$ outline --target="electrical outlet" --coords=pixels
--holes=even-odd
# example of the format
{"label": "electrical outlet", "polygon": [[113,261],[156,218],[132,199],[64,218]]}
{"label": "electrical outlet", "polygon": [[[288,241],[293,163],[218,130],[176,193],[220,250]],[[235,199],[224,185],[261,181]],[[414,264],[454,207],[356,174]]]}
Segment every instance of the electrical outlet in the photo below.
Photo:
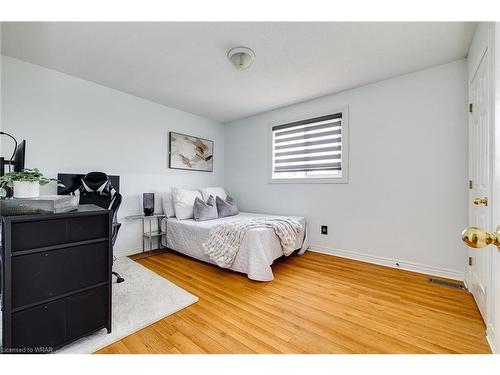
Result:
{"label": "electrical outlet", "polygon": [[327,235],[328,233],[328,227],[324,225],[322,225],[321,228],[321,234]]}

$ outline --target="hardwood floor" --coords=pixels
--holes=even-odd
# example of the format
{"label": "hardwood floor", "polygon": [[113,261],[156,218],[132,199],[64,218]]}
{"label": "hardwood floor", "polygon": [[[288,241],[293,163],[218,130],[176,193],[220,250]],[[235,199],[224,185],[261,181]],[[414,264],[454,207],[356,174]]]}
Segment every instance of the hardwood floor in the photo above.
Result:
{"label": "hardwood floor", "polygon": [[468,292],[428,283],[425,275],[309,252],[302,256],[294,256],[276,261],[273,267],[275,280],[271,282],[254,282],[239,274],[169,252],[137,261],[143,265],[199,297],[198,302],[99,351],[98,353],[491,353],[485,338],[485,327],[472,296]]}

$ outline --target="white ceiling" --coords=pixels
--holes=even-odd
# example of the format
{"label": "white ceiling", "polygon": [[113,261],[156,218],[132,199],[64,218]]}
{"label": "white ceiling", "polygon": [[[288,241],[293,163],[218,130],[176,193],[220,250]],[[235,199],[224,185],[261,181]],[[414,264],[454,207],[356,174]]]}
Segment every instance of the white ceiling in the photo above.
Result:
{"label": "white ceiling", "polygon": [[[476,24],[456,22],[430,23],[167,23],[11,23],[3,22],[2,27],[2,53],[10,56],[88,80],[169,106],[222,122],[226,122],[287,105],[466,57]],[[241,45],[252,48],[256,54],[255,64],[247,71],[236,71],[225,57],[228,49]]]}

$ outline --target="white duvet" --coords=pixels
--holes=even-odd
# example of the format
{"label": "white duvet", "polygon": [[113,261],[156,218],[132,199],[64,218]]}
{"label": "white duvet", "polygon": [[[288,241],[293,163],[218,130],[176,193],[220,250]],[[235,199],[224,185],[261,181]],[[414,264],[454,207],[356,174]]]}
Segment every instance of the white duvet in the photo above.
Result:
{"label": "white duvet", "polygon": [[[270,281],[274,278],[271,267],[272,262],[283,255],[283,250],[279,239],[272,228],[257,228],[248,231],[243,240],[234,261],[229,269],[246,274],[250,279],[260,281]],[[191,219],[185,220],[178,220],[174,218],[165,219],[161,222],[164,231],[166,228],[167,235],[162,238],[163,245],[178,252],[202,261],[215,264],[205,253],[202,244],[208,241],[210,228],[215,225],[225,222],[237,221],[246,218],[268,217],[273,215],[256,214],[240,212],[240,215],[213,220],[197,222]],[[299,222],[303,229],[297,236],[296,247],[298,254],[303,254],[308,247],[307,231],[305,217],[290,217]]]}

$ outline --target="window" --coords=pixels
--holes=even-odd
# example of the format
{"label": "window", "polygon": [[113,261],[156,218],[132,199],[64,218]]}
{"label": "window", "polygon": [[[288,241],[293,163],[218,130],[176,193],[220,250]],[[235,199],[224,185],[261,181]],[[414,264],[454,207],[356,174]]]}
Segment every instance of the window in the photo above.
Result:
{"label": "window", "polygon": [[347,182],[347,111],[343,110],[332,114],[275,126],[272,127],[272,172],[271,181],[276,182]]}

